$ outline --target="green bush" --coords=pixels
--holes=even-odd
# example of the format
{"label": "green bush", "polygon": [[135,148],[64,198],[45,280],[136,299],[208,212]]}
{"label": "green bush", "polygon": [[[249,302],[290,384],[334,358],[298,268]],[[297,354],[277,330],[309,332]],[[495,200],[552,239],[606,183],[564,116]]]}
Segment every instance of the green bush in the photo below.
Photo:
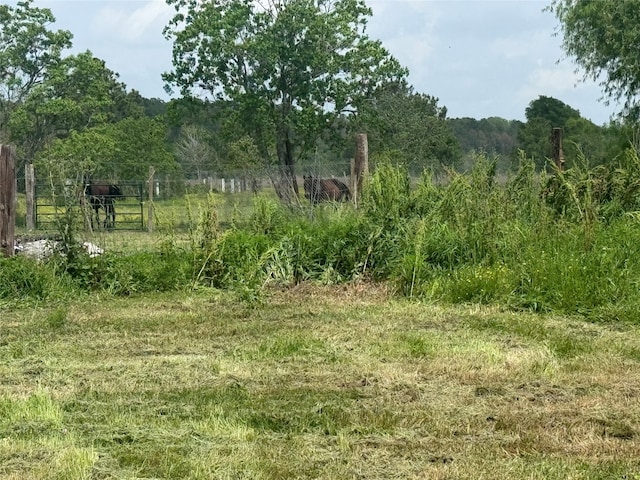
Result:
{"label": "green bush", "polygon": [[27,257],[17,256],[12,258],[0,257],[0,300],[17,304],[24,303],[29,304],[46,301],[53,302],[71,297],[78,293],[70,277],[59,270],[54,263],[41,263]]}
{"label": "green bush", "polygon": [[65,247],[54,260],[41,264],[24,259],[0,259],[0,299],[26,298],[39,301],[65,297],[67,291],[104,291],[123,296],[137,292],[176,290],[201,285],[235,290],[243,300],[259,300],[266,284],[289,285],[304,281],[335,283],[366,277],[391,282],[404,295],[448,302],[499,303],[517,309],[587,314],[594,319],[640,321],[638,290],[640,274],[640,238],[638,174],[640,170],[637,154],[631,151],[615,169],[612,165],[588,169],[584,164],[550,179],[535,172],[532,162],[521,156],[519,169],[502,184],[495,179],[495,161],[479,154],[469,174],[450,173],[448,181],[436,182],[427,170],[412,189],[406,167],[394,165],[389,157],[381,159],[366,186],[359,209],[350,204],[321,204],[304,210],[292,211],[266,196],[254,197],[252,213],[234,214],[230,227],[223,231],[219,224],[217,206],[210,195],[195,222],[190,219],[190,240],[185,247],[170,239],[153,251],[122,255],[111,253],[92,259],[75,246],[72,221],[61,221]]}

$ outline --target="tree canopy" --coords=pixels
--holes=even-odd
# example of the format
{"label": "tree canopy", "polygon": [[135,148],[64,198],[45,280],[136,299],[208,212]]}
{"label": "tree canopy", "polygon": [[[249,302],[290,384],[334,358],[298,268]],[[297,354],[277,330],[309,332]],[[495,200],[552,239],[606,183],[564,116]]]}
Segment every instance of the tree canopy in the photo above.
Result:
{"label": "tree canopy", "polygon": [[548,8],[554,13],[560,22],[560,29],[563,36],[563,46],[566,52],[575,59],[578,65],[584,69],[586,77],[600,82],[606,96],[610,99],[624,102],[625,110],[634,114],[636,121],[640,107],[640,16],[640,8],[637,0],[596,1],[590,0],[554,0]]}
{"label": "tree canopy", "polygon": [[612,160],[621,151],[619,138],[621,134],[620,129],[613,125],[606,127],[597,126],[589,120],[582,117],[579,111],[559,100],[552,97],[540,96],[529,104],[525,111],[527,121],[517,130],[518,148],[524,151],[528,157],[532,158],[538,168],[545,168],[551,155],[551,147],[550,140],[551,130],[556,127],[563,129],[563,151],[570,166],[579,156],[584,156],[587,162],[594,165],[605,163]]}
{"label": "tree canopy", "polygon": [[55,19],[50,9],[33,7],[32,0],[19,1],[15,7],[6,4],[0,5],[0,143],[9,137],[8,122],[11,111],[24,100],[35,87],[43,82],[50,69],[60,61],[62,51],[71,46],[72,33],[65,30],[50,30],[49,26]]}
{"label": "tree canopy", "polygon": [[166,38],[173,41],[173,70],[163,75],[169,89],[177,86],[184,96],[201,94],[234,103],[247,132],[253,138],[263,160],[282,165],[286,176],[292,181],[296,159],[312,148],[322,131],[332,125],[338,116],[357,111],[364,100],[389,81],[402,81],[408,72],[382,46],[379,41],[372,40],[365,34],[367,19],[372,13],[363,0],[271,0],[264,2],[249,0],[225,0],[214,2],[201,2],[194,0],[166,0],[179,11],[164,30]]}
{"label": "tree canopy", "polygon": [[401,84],[388,84],[377,91],[362,107],[356,123],[357,127],[369,133],[369,150],[373,154],[394,150],[404,162],[418,171],[428,167],[437,170],[443,165],[452,166],[460,159],[461,155],[459,144],[446,121],[447,108],[438,106],[438,99],[432,96],[415,92],[412,87]]}
{"label": "tree canopy", "polygon": [[96,58],[89,51],[75,55],[71,55],[62,59],[50,68],[47,75],[12,112],[9,122],[13,140],[20,146],[23,160],[30,162],[38,151],[46,147],[48,143],[57,138],[65,138],[73,131],[78,131],[130,117],[140,117],[143,113],[142,107],[132,102],[126,91],[126,86],[118,81],[118,75],[107,68],[104,61]]}

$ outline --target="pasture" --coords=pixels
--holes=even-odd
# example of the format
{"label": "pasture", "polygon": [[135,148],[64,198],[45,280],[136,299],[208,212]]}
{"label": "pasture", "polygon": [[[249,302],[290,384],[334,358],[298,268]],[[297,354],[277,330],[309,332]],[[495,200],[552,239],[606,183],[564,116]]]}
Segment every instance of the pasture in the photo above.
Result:
{"label": "pasture", "polygon": [[540,196],[541,181],[526,167],[502,186],[492,182],[492,165],[480,163],[469,175],[455,175],[446,186],[435,185],[427,175],[412,187],[403,169],[379,164],[357,211],[352,205],[328,203],[291,210],[270,197],[195,196],[158,202],[155,233],[127,231],[75,232],[67,238],[94,241],[107,252],[93,259],[71,248],[47,262],[0,258],[0,477],[14,479],[141,478],[260,478],[625,479],[640,478],[640,313],[638,292],[640,231],[635,183],[599,199],[591,175],[563,178],[552,198]]}
{"label": "pasture", "polygon": [[288,290],[273,290],[259,307],[239,303],[227,293],[211,289],[120,298],[98,295],[54,307],[3,311],[0,326],[0,477],[8,479],[172,478],[189,479],[395,478],[464,479],[625,479],[640,478],[640,333],[637,325],[588,323],[578,318],[507,312],[495,307],[430,305],[392,297],[386,287],[366,282],[339,286],[300,285]]}

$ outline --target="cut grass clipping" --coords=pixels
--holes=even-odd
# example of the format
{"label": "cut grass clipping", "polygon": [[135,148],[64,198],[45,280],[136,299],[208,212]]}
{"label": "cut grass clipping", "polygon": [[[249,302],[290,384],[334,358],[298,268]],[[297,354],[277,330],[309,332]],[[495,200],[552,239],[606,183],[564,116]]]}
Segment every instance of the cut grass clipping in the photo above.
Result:
{"label": "cut grass clipping", "polygon": [[413,478],[501,479],[640,478],[640,336],[638,327],[594,324],[566,317],[507,313],[491,307],[437,307],[391,298],[384,288],[367,283],[335,287],[300,286],[273,295],[257,307],[237,304],[224,294],[208,291],[82,301],[60,308],[7,311],[0,326],[0,477],[12,479],[166,478],[170,479]]}

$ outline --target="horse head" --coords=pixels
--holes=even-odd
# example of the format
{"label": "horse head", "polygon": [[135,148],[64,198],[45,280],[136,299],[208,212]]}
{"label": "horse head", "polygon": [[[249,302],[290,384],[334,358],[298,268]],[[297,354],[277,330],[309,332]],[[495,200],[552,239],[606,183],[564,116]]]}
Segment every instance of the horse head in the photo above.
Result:
{"label": "horse head", "polygon": [[109,196],[114,197],[123,197],[124,195],[122,192],[121,188],[117,185],[109,185]]}

